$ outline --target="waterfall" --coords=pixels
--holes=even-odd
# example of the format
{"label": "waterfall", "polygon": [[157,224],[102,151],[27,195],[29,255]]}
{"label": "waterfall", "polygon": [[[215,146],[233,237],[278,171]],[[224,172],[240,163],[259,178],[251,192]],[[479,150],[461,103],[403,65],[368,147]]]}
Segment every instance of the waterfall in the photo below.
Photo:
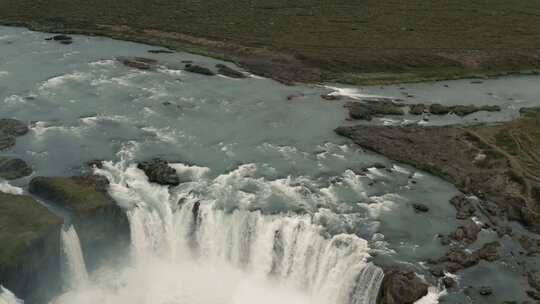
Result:
{"label": "waterfall", "polygon": [[25,303],[23,301],[18,299],[12,292],[0,285],[0,304],[21,304]]}
{"label": "waterfall", "polygon": [[79,238],[74,226],[71,226],[63,228],[61,232],[61,243],[63,251],[64,264],[63,276],[65,286],[72,289],[80,287],[87,283],[88,279],[88,275],[82,251]]}
{"label": "waterfall", "polygon": [[[158,259],[168,263],[158,275],[163,285],[175,284],[171,280],[179,282],[187,278],[187,284],[192,284],[200,274],[186,275],[193,266],[204,268],[222,269],[226,265],[239,270],[247,277],[270,282],[268,286],[276,284],[302,292],[309,300],[295,303],[348,304],[374,304],[383,275],[382,270],[369,262],[369,249],[367,241],[351,234],[325,235],[323,227],[315,222],[311,214],[298,215],[288,214],[266,215],[259,211],[251,211],[238,208],[233,211],[224,211],[210,194],[202,197],[195,197],[189,187],[172,189],[149,183],[143,173],[132,165],[122,168],[122,164],[108,163],[99,173],[108,177],[111,183],[110,193],[120,205],[126,208],[131,230],[133,269],[143,269]],[[222,184],[223,177],[216,177],[214,185],[207,185],[213,181],[198,180],[199,186],[206,189],[225,188],[230,186]],[[229,278],[219,269],[217,276],[225,276],[217,282],[222,286]],[[167,274],[180,264],[185,269],[172,274]],[[234,299],[231,303],[246,303],[245,299]],[[200,300],[196,303],[215,303],[215,300]],[[149,282],[132,284],[148,286]],[[169,291],[178,287],[162,287]],[[222,189],[217,189],[218,195],[223,193]],[[158,266],[152,266],[154,274]],[[158,297],[164,297],[161,290]],[[173,279],[164,279],[170,275]]]}

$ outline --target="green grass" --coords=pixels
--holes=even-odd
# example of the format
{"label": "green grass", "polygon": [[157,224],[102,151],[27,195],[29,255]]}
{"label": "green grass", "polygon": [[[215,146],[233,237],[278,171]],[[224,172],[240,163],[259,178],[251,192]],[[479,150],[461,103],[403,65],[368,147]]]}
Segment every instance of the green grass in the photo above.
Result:
{"label": "green grass", "polygon": [[57,227],[61,224],[62,219],[54,215],[30,197],[31,196],[6,194],[0,192],[0,265],[4,266],[14,264],[18,259],[22,258],[21,253],[35,241],[41,238],[52,229]]}
{"label": "green grass", "polygon": [[313,0],[153,0],[0,0],[0,20],[21,22],[42,29],[80,30],[114,36],[118,34],[97,25],[128,25],[130,30],[119,35],[127,39],[149,41],[195,52],[238,61],[238,52],[176,42],[169,39],[157,39],[140,35],[143,29],[156,29],[167,32],[183,33],[242,46],[264,49],[291,55],[292,60],[300,60],[305,66],[320,69],[321,80],[351,83],[370,83],[412,81],[482,75],[491,75],[507,72],[538,69],[540,65],[540,1],[496,0],[367,0],[357,1],[335,0],[331,1]]}

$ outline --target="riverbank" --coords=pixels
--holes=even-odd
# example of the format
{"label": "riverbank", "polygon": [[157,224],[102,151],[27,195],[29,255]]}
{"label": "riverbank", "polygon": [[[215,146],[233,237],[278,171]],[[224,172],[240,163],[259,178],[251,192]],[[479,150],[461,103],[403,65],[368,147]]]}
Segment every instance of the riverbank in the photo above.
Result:
{"label": "riverbank", "polygon": [[111,4],[107,1],[94,1],[90,3],[83,1],[35,3],[35,1],[18,1],[16,5],[5,3],[0,5],[0,23],[24,26],[40,31],[97,35],[157,45],[234,62],[253,73],[288,83],[336,82],[354,84],[372,84],[425,81],[474,77],[485,77],[518,73],[536,73],[540,66],[540,4],[524,3],[517,4],[497,1],[487,4],[464,1],[444,5],[424,1],[381,3],[374,0],[356,4],[324,3],[309,0],[295,6],[278,0],[262,4],[245,1],[224,2],[216,1],[197,2],[162,1],[158,4],[150,5],[142,2],[122,1]]}

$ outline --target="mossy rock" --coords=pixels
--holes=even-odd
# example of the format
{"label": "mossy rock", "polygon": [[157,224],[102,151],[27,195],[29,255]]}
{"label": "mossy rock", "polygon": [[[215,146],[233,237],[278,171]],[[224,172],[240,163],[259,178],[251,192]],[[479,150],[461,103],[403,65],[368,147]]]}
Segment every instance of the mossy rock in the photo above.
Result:
{"label": "mossy rock", "polygon": [[0,178],[9,179],[7,180],[15,179],[27,176],[32,173],[32,169],[21,159],[10,157],[0,156]]}
{"label": "mossy rock", "polygon": [[17,264],[23,257],[26,251],[33,243],[43,239],[52,231],[59,228],[62,223],[62,219],[52,213],[29,196],[8,194],[0,192],[0,269],[4,268],[10,265]]}
{"label": "mossy rock", "polygon": [[77,215],[82,215],[94,212],[102,208],[116,205],[114,201],[107,192],[108,181],[105,177],[93,175],[82,175],[84,176],[61,177],[36,177],[31,180],[29,187],[29,192],[42,198],[58,204]]}

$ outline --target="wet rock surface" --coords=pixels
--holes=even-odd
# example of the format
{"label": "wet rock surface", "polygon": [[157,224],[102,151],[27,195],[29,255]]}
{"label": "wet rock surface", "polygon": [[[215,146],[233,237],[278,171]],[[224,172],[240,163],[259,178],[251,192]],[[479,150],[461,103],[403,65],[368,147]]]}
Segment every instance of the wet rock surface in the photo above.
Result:
{"label": "wet rock surface", "polygon": [[241,72],[231,68],[223,64],[218,64],[217,63],[216,68],[218,68],[218,73],[225,76],[232,78],[238,78],[236,79],[246,78],[246,76],[245,74]]}
{"label": "wet rock surface", "polygon": [[184,70],[188,72],[193,73],[209,76],[213,76],[216,74],[211,70],[209,68],[194,64],[186,64]]}
{"label": "wet rock surface", "polygon": [[379,100],[364,100],[361,102],[347,102],[344,106],[349,109],[349,115],[351,119],[364,120],[370,121],[375,117],[380,117],[386,115],[404,115],[403,105],[395,102],[391,100],[381,99]]}
{"label": "wet rock surface", "polygon": [[119,57],[116,59],[124,65],[131,68],[142,70],[152,70],[156,68],[158,63],[158,61],[154,59],[141,57]]}
{"label": "wet rock surface", "polygon": [[32,170],[28,164],[24,160],[17,158],[4,156],[0,156],[0,177],[8,180],[21,178],[30,175],[32,172]]}
{"label": "wet rock surface", "polygon": [[428,293],[428,285],[413,272],[404,270],[391,270],[386,273],[380,287],[377,304],[412,304],[424,296]]}
{"label": "wet rock surface", "polygon": [[156,183],[161,185],[176,186],[181,183],[180,179],[176,172],[176,170],[169,166],[168,162],[161,159],[158,158],[142,162],[138,164],[138,168],[145,172],[150,182]]}
{"label": "wet rock surface", "polygon": [[5,119],[0,119],[0,150],[8,148],[16,144],[16,137],[22,136],[28,133],[29,130],[27,125],[20,121],[13,119],[9,119],[3,118]]}

